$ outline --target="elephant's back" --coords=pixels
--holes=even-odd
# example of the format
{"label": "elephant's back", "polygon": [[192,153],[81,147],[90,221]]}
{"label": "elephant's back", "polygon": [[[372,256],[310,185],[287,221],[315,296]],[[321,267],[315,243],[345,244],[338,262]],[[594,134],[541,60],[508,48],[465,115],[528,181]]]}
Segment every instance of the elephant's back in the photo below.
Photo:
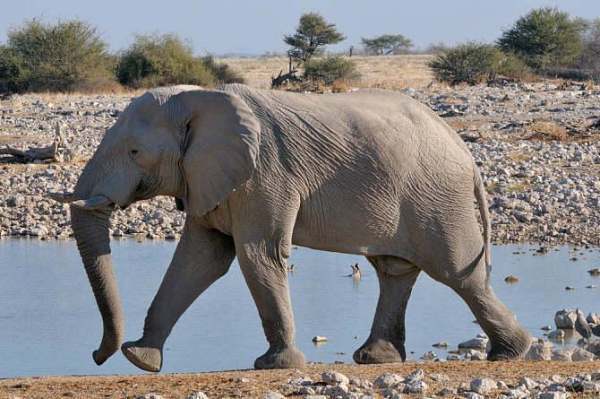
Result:
{"label": "elephant's back", "polygon": [[381,141],[387,147],[390,141],[412,143],[422,147],[429,145],[433,142],[444,143],[445,151],[449,145],[456,150],[470,156],[469,150],[455,131],[427,106],[402,93],[388,90],[374,89],[361,89],[354,92],[334,94],[294,93],[275,90],[264,90],[254,89],[244,85],[227,85],[228,89],[243,97],[248,101],[255,103],[255,107],[299,115],[307,122],[313,121],[317,124],[335,127],[341,132],[346,132],[364,137],[375,142]]}

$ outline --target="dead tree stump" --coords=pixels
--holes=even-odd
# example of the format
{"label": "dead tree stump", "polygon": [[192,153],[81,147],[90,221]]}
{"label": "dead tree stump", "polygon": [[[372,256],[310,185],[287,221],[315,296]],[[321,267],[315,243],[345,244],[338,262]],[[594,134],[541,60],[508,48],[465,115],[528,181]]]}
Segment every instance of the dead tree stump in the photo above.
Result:
{"label": "dead tree stump", "polygon": [[55,137],[53,142],[51,145],[44,147],[29,147],[27,150],[23,150],[8,146],[0,149],[0,156],[7,155],[13,157],[8,159],[9,162],[24,163],[42,163],[65,162],[72,160],[73,154],[63,134],[62,134],[60,125],[58,122],[55,126]]}

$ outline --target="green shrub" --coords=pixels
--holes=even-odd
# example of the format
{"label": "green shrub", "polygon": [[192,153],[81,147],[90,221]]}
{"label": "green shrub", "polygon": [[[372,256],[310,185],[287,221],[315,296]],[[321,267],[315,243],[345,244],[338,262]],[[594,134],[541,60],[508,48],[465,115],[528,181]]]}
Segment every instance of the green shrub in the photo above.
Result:
{"label": "green shrub", "polygon": [[11,49],[5,46],[0,46],[0,93],[9,93],[22,91],[22,88],[26,79],[27,73],[23,65],[22,59]]}
{"label": "green shrub", "polygon": [[117,79],[124,85],[136,88],[144,88],[175,84],[192,84],[206,86],[212,86],[216,83],[213,74],[200,58],[194,57],[190,46],[174,35],[168,34],[159,36],[153,35],[143,35],[137,36],[134,42],[121,56],[117,68]]}
{"label": "green shrub", "polygon": [[496,73],[499,75],[521,81],[526,80],[530,80],[534,75],[531,69],[522,59],[514,54],[508,53],[509,54],[502,53],[498,59],[498,63],[496,67]]}
{"label": "green shrub", "polygon": [[583,50],[579,61],[578,62],[578,67],[580,68],[589,70],[593,72],[600,72],[600,18],[597,18],[589,23],[583,35]]}
{"label": "green shrub", "polygon": [[459,45],[444,52],[436,56],[429,64],[438,80],[452,84],[467,83],[472,85],[480,83],[488,80],[494,78],[498,71],[498,67],[503,57],[502,52],[492,45],[471,42],[465,44]]}
{"label": "green shrub", "polygon": [[202,61],[207,69],[211,72],[217,82],[222,83],[244,83],[244,78],[236,71],[230,68],[226,63],[222,63],[216,62],[212,56],[207,56],[202,58]]}
{"label": "green shrub", "polygon": [[8,32],[8,43],[0,52],[0,89],[8,91],[69,91],[76,90],[78,85],[99,80],[112,80],[111,64],[106,44],[97,33],[95,28],[84,22],[75,20],[60,22],[53,24],[45,24],[36,20],[26,22],[23,26]]}
{"label": "green shrub", "polygon": [[335,80],[352,80],[358,78],[358,74],[354,62],[341,56],[330,56],[319,59],[313,59],[304,64],[304,78],[316,81],[320,81],[327,85],[331,85]]}
{"label": "green shrub", "polygon": [[580,20],[572,18],[566,13],[554,8],[547,7],[533,10],[526,15],[518,19],[512,28],[504,32],[498,43],[502,50],[515,54],[520,57],[531,67],[535,69],[540,69],[562,67],[572,65],[580,55],[583,47],[581,35],[586,25]]}

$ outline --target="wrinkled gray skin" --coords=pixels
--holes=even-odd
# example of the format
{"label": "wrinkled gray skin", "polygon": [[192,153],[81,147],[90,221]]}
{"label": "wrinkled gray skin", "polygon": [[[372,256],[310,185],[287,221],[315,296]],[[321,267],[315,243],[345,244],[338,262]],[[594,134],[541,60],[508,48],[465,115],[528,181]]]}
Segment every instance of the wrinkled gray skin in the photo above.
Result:
{"label": "wrinkled gray skin", "polygon": [[[79,179],[73,194],[53,197],[72,204],[72,228],[104,322],[104,337],[93,357],[99,365],[119,349],[123,336],[123,317],[116,284],[112,271],[107,223],[112,209],[161,194],[176,197],[187,213],[183,235],[163,281],[149,309],[141,339],[121,346],[126,357],[143,370],[160,371],[163,346],[178,318],[199,295],[226,272],[236,256],[256,304],[270,348],[254,362],[256,368],[301,367],[305,357],[295,346],[293,317],[289,298],[286,263],[292,244],[318,249],[366,256],[379,275],[380,295],[369,339],[353,354],[357,363],[395,362],[405,360],[405,310],[413,286],[421,270],[454,290],[466,302],[491,340],[490,360],[521,357],[531,340],[488,285],[489,259],[489,220],[481,177],[466,146],[444,122],[424,106],[401,94],[381,91],[361,91],[353,94],[313,95],[257,90],[241,85],[229,85],[213,91],[188,86],[154,90],[134,100],[107,133]],[[484,228],[482,236],[473,202],[477,201]]]}

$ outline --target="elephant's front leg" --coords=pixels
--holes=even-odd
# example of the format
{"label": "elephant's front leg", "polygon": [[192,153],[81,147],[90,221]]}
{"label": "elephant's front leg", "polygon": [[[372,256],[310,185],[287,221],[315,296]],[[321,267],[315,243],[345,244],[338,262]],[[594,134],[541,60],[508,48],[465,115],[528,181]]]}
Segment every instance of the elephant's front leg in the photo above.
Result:
{"label": "elephant's front leg", "polygon": [[213,230],[209,230],[193,222],[192,218],[188,217],[183,234],[167,272],[155,297],[149,309],[145,322],[142,338],[136,341],[123,344],[122,349],[125,356],[135,365],[144,370],[156,372],[162,368],[162,348],[174,325],[179,318],[198,296],[214,282],[227,272],[235,256],[235,251],[232,238]]}
{"label": "elephant's front leg", "polygon": [[267,352],[255,360],[254,367],[258,369],[287,368],[303,367],[305,362],[303,354],[296,348],[294,340],[294,323],[290,300],[287,275],[286,259],[287,255],[283,256],[281,252],[287,252],[290,248],[282,249],[280,241],[262,240],[254,242],[248,242],[241,245],[236,244],[239,263],[258,310],[269,346]]}
{"label": "elephant's front leg", "polygon": [[233,233],[238,260],[242,271],[258,310],[269,346],[267,352],[255,360],[255,368],[261,369],[302,367],[305,362],[303,354],[296,348],[294,338],[294,323],[290,300],[288,283],[287,262],[291,249],[294,225],[300,202],[297,196],[289,193],[281,196],[275,201],[271,198],[255,198],[251,201],[246,201],[235,216],[237,223],[234,224]]}

